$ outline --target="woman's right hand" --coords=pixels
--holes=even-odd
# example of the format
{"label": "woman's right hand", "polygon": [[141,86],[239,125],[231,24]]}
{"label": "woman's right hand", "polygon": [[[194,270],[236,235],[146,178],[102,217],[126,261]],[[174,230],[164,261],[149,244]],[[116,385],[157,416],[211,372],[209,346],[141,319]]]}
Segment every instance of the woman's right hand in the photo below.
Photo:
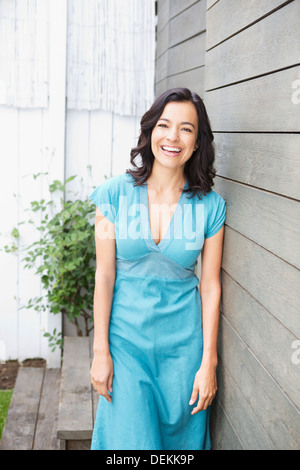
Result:
{"label": "woman's right hand", "polygon": [[108,392],[112,393],[112,384],[114,372],[113,367],[113,363],[110,353],[106,354],[100,354],[94,355],[92,366],[90,372],[91,382],[94,388],[98,393],[106,398],[109,403],[112,399]]}

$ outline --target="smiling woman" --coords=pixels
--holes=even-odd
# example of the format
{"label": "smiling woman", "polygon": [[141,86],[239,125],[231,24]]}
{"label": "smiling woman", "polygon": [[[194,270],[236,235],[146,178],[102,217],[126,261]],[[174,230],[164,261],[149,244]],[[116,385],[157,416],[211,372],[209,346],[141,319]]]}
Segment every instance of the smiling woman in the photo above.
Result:
{"label": "smiling woman", "polygon": [[[172,89],[160,96],[141,120],[141,132],[137,147],[131,151],[131,161],[136,169],[114,177],[97,187],[90,196],[97,206],[95,232],[97,264],[94,303],[94,357],[91,369],[91,382],[100,395],[92,441],[92,450],[199,450],[211,448],[209,429],[209,409],[216,392],[217,340],[220,294],[220,273],[226,204],[223,198],[212,190],[214,152],[212,144],[213,138],[204,106],[200,97],[186,89]],[[202,253],[202,272],[199,292],[199,280],[194,271],[200,253]],[[142,167],[135,165],[134,160],[139,154],[142,158]],[[170,210],[161,212],[155,209],[162,206]],[[131,230],[132,223],[141,230]],[[104,224],[107,230],[98,230]],[[107,231],[109,237],[101,236]],[[138,213],[132,209],[140,208]]]}

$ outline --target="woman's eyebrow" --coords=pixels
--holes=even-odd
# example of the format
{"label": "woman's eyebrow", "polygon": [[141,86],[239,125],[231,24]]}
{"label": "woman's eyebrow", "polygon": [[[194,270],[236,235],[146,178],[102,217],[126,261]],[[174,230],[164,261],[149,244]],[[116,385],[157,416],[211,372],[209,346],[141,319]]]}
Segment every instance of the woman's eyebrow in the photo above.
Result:
{"label": "woman's eyebrow", "polygon": [[[184,125],[182,124],[187,125],[189,125],[193,127],[195,130],[195,127],[192,123],[188,122],[182,122],[179,124]],[[164,118],[160,118],[159,121],[162,120],[168,122],[172,122],[168,119]]]}

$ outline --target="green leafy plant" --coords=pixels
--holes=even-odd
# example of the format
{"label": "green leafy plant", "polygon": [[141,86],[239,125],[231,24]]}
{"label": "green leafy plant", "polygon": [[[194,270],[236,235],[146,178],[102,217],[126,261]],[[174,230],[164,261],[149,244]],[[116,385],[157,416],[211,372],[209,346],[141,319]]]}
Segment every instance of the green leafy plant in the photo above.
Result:
{"label": "green leafy plant", "polygon": [[44,333],[44,337],[47,337],[49,342],[49,347],[53,348],[52,349],[52,353],[56,348],[56,346],[63,347],[63,341],[62,334],[61,332],[57,332],[56,327],[51,335],[49,332]]}
{"label": "green leafy plant", "polygon": [[[45,311],[49,309],[53,314],[61,313],[75,326],[78,336],[87,336],[93,328],[93,302],[95,270],[94,215],[96,206],[88,199],[65,200],[66,185],[76,177],[76,175],[67,179],[64,185],[60,180],[53,181],[49,186],[51,200],[47,202],[43,199],[31,202],[30,212],[39,212],[41,216],[39,226],[31,219],[26,222],[33,224],[40,233],[40,238],[28,246],[20,247],[20,234],[18,228],[14,228],[11,233],[12,241],[11,246],[6,245],[3,249],[7,252],[23,252],[26,256],[21,260],[26,262],[24,267],[30,269],[36,269],[35,274],[40,276],[46,295],[30,298],[28,304],[19,308],[33,308],[37,311]],[[50,348],[62,347],[63,343],[60,333],[55,330],[51,333],[47,332],[43,335],[48,338]],[[52,195],[62,194],[59,201],[59,210],[56,206]],[[48,173],[39,173],[32,176],[36,178]],[[23,220],[18,225],[25,224]]]}

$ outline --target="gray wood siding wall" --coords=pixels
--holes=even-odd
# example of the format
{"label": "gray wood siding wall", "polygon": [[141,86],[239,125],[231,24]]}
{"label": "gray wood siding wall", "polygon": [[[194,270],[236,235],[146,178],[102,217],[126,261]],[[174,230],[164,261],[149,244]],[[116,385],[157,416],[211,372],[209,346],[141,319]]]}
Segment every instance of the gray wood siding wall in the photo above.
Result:
{"label": "gray wood siding wall", "polygon": [[214,449],[300,449],[300,382],[299,347],[300,343],[299,290],[300,244],[299,165],[300,141],[300,0],[294,0],[224,0],[176,1],[158,0],[156,95],[173,86],[186,86],[199,93],[204,100],[210,119],[215,140],[217,174],[214,189],[226,199],[227,207],[222,265],[222,291],[220,329],[218,351],[218,391],[211,410],[211,430]]}
{"label": "gray wood siding wall", "polygon": [[204,92],[205,39],[206,17],[206,0],[195,1],[191,0],[158,0],[157,42],[156,59],[156,77],[155,82],[157,95],[170,88],[180,86],[185,86],[196,92],[202,97]]}

